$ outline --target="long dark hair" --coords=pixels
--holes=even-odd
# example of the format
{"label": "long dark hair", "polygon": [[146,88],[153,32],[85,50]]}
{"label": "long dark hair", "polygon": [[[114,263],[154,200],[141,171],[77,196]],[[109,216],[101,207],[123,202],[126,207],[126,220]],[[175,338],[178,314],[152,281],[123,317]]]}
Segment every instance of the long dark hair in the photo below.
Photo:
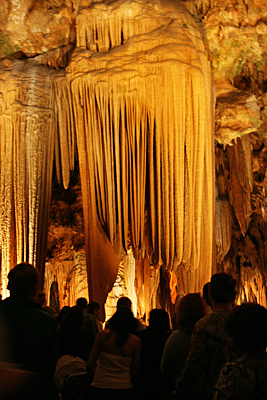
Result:
{"label": "long dark hair", "polygon": [[81,330],[83,325],[84,312],[82,308],[78,306],[73,306],[67,311],[60,324],[59,333],[63,332],[68,334]]}
{"label": "long dark hair", "polygon": [[196,322],[200,319],[206,315],[205,307],[204,302],[199,293],[191,293],[182,297],[178,305],[177,314],[177,324],[178,328],[189,335],[191,335],[193,331]]}
{"label": "long dark hair", "polygon": [[117,336],[116,341],[117,347],[122,348],[125,344],[128,338],[130,333],[134,332],[136,328],[136,320],[133,315],[132,311],[129,308],[125,307],[120,307],[116,312],[111,318],[109,324],[109,329],[113,332],[115,332]]}

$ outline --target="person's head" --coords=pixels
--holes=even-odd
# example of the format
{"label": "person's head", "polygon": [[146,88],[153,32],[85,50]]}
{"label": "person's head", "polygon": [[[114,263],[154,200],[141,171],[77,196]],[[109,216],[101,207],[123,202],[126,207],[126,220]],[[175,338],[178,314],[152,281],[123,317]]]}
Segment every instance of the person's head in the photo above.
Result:
{"label": "person's head", "polygon": [[267,344],[267,309],[260,305],[253,303],[243,303],[242,305],[234,307],[230,314],[226,323],[226,329],[234,341],[235,345],[245,353],[250,354],[261,352],[266,350]]}
{"label": "person's head", "polygon": [[100,307],[99,303],[95,302],[91,302],[88,304],[87,311],[88,313],[92,315],[96,318],[98,317],[99,313]]}
{"label": "person's head", "polygon": [[150,311],[149,318],[149,327],[157,330],[166,331],[170,331],[170,324],[169,317],[168,313],[164,310],[160,309],[154,309]]}
{"label": "person's head", "polygon": [[120,307],[110,319],[109,322],[109,328],[117,334],[117,344],[119,347],[123,347],[123,346],[126,341],[128,337],[129,333],[133,333],[136,329],[136,320],[131,310],[127,307]]}
{"label": "person's head", "polygon": [[199,319],[203,318],[206,314],[206,307],[204,302],[200,294],[201,293],[190,293],[181,298],[178,305],[177,312],[177,327],[181,330],[189,335],[191,335],[193,331],[195,324]]}
{"label": "person's head", "polygon": [[213,300],[214,302],[222,304],[227,304],[234,303],[236,295],[236,281],[232,276],[227,274],[224,272],[220,273],[218,273],[213,275],[211,279],[211,281],[209,285],[209,290],[211,301]]}
{"label": "person's head", "polygon": [[74,306],[70,308],[69,309],[66,313],[60,324],[60,331],[75,331],[81,329],[82,329],[84,317],[84,310],[79,306]]}
{"label": "person's head", "polygon": [[52,316],[53,319],[56,320],[57,314],[56,310],[53,308],[49,306],[45,305],[42,307],[44,311],[45,311]]}
{"label": "person's head", "polygon": [[87,309],[87,305],[88,303],[86,298],[82,297],[80,298],[78,298],[76,302],[76,306],[83,308],[85,310]]}
{"label": "person's head", "polygon": [[69,306],[64,306],[60,311],[56,318],[55,319],[56,323],[59,324],[60,324],[62,320],[63,320],[70,308]]}
{"label": "person's head", "polygon": [[30,297],[35,295],[37,288],[39,277],[39,273],[36,268],[32,264],[26,263],[21,263],[17,265],[12,269],[10,271],[8,275],[8,284],[7,288],[10,292],[11,295],[18,295]]}
{"label": "person's head", "polygon": [[120,308],[125,307],[130,309],[132,308],[132,304],[131,300],[127,297],[125,296],[123,296],[119,298],[117,302],[117,311]]}

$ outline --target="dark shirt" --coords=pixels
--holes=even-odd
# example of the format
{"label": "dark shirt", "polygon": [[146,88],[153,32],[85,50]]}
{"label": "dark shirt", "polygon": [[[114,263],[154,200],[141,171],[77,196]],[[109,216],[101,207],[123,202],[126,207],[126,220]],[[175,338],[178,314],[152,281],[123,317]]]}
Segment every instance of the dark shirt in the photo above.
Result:
{"label": "dark shirt", "polygon": [[25,296],[16,296],[14,295],[2,301],[0,305],[0,312],[4,315],[11,334],[10,342],[12,349],[12,362],[16,364],[22,369],[36,373],[36,390],[38,393],[38,399],[46,399],[50,394],[54,397],[55,384],[54,383],[54,374],[58,356],[58,344],[56,324],[52,317],[30,298]]}
{"label": "dark shirt", "polygon": [[94,343],[95,337],[88,329],[84,328],[79,329],[75,327],[71,329],[59,329],[59,357],[66,355],[70,355],[78,357],[82,359],[86,362],[88,361],[92,348]]}
{"label": "dark shirt", "polygon": [[139,372],[134,382],[134,385],[137,396],[141,399],[156,398],[165,398],[167,393],[164,380],[161,375],[160,365],[164,346],[170,334],[170,331],[163,331],[148,327],[147,329],[137,332],[136,336],[140,338],[142,342],[141,349],[140,365]]}

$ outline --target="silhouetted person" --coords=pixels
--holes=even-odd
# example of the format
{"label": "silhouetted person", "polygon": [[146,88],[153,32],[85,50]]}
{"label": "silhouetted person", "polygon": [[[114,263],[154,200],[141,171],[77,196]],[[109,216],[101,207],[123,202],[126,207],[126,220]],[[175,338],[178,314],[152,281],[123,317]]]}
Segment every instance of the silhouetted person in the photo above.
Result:
{"label": "silhouetted person", "polygon": [[231,345],[232,343],[228,334],[225,329],[225,322],[232,308],[236,294],[235,287],[237,282],[231,276],[225,273],[219,273],[212,276],[209,288],[210,298],[213,312],[198,321],[194,329],[190,343],[190,347],[189,354],[184,367],[181,378],[177,382],[176,398],[180,400],[212,400],[215,390],[215,386],[221,369],[232,357],[236,356]]}
{"label": "silhouetted person", "polygon": [[99,317],[100,306],[99,303],[95,302],[90,302],[87,307],[87,313],[93,315],[96,321],[98,330],[99,331],[103,330],[103,326],[101,321],[98,319]]}
{"label": "silhouetted person", "polygon": [[119,298],[117,302],[117,309],[121,307],[126,307],[130,309],[132,308],[132,301],[128,298],[129,297],[123,296]]}
{"label": "silhouetted person", "polygon": [[44,306],[43,304],[42,309],[51,315],[54,320],[56,319],[57,315],[57,313],[55,309],[49,306],[45,305]]}
{"label": "silhouetted person", "polygon": [[98,317],[100,309],[100,307],[99,303],[95,302],[94,303],[93,301],[89,303],[87,307],[87,312],[95,317],[95,318]]}
{"label": "silhouetted person", "polygon": [[[119,298],[117,302],[117,310],[121,308],[127,308],[131,310],[132,308],[132,301],[128,298],[129,297],[123,296]],[[140,331],[145,329],[145,327],[136,317],[135,320],[135,325],[134,325],[132,333],[135,334]],[[106,322],[105,327],[107,330],[109,327],[110,321],[112,317]]]}
{"label": "silhouetted person", "polygon": [[[30,372],[22,370],[20,365],[14,364],[13,354],[12,337],[12,332],[6,319],[4,315],[0,311],[0,400],[11,400],[18,399],[23,400],[23,397],[29,386],[31,386],[34,382],[35,377],[35,373]],[[33,395],[29,398],[33,399]]]}
{"label": "silhouetted person", "polygon": [[57,332],[55,322],[49,314],[41,309],[39,305],[32,300],[36,292],[39,275],[38,271],[30,264],[26,263],[21,263],[14,267],[8,274],[8,288],[10,291],[10,297],[2,301],[0,307],[0,311],[6,320],[10,330],[10,339],[12,346],[12,358],[14,363],[21,369],[25,371],[29,371],[35,374],[34,382],[27,386],[24,393],[20,393],[15,399],[35,399],[46,400],[49,398],[58,398],[57,392],[54,380],[54,375],[58,354],[58,349]]}
{"label": "silhouetted person", "polygon": [[135,381],[135,389],[137,398],[143,399],[154,398],[166,398],[167,389],[161,375],[160,366],[163,349],[166,341],[171,333],[169,317],[168,313],[164,310],[160,309],[154,309],[150,311],[149,318],[149,326],[144,330],[138,332],[137,335],[141,340],[142,344],[141,349],[141,355],[139,372]]}
{"label": "silhouetted person", "polygon": [[170,397],[171,392],[175,390],[175,384],[177,380],[181,375],[187,357],[189,352],[190,340],[193,330],[197,321],[202,318],[207,314],[206,310],[206,306],[203,299],[199,293],[192,293],[186,295],[180,299],[177,310],[177,327],[179,328],[170,335],[165,344],[161,361],[161,372]]}
{"label": "silhouetted person", "polygon": [[267,310],[262,306],[252,303],[245,303],[240,306],[235,307],[231,313],[226,323],[226,328],[229,334],[233,339],[236,346],[241,352],[242,356],[236,360],[225,365],[221,371],[216,387],[216,391],[214,400],[257,400],[266,400],[267,396],[267,356],[266,352],[267,340]]}
{"label": "silhouetted person", "polygon": [[131,377],[136,374],[139,366],[141,342],[139,338],[131,334],[135,320],[131,310],[125,307],[121,307],[117,311],[111,318],[110,323],[110,328],[102,331],[98,333],[88,364],[88,371],[92,372],[97,361],[97,367],[92,384],[92,398],[95,400],[119,400],[132,399],[132,384]]}
{"label": "silhouetted person", "polygon": [[59,330],[60,324],[69,310],[70,308],[69,306],[66,306],[62,307],[62,308],[59,313],[55,319],[56,325],[57,323],[57,327]]}
{"label": "silhouetted person", "polygon": [[84,309],[87,309],[87,306],[88,302],[86,298],[82,297],[78,298],[76,301],[76,305]]}
{"label": "silhouetted person", "polygon": [[95,335],[88,329],[84,325],[84,318],[85,314],[82,308],[78,306],[73,306],[75,307],[70,308],[61,323],[59,329],[59,356],[70,355],[79,357],[87,362],[93,346]]}
{"label": "silhouetted person", "polygon": [[80,297],[82,298],[78,298],[75,305],[83,309],[84,315],[83,323],[84,327],[85,328],[89,330],[90,332],[94,337],[95,338],[98,332],[98,329],[96,319],[92,315],[87,313],[87,307],[88,303],[86,298]]}

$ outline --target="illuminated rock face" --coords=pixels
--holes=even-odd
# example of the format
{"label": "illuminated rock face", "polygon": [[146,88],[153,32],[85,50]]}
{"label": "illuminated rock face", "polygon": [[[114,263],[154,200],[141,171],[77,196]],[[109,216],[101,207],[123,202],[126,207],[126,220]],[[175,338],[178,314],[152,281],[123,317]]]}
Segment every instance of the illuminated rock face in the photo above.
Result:
{"label": "illuminated rock face", "polygon": [[[2,269],[3,282],[12,259],[27,259],[41,269],[44,262],[45,237],[47,229],[47,216],[51,193],[51,181],[54,150],[58,180],[67,188],[71,171],[78,151],[82,187],[86,250],[89,279],[90,297],[102,304],[115,279],[122,252],[131,247],[136,259],[143,265],[145,259],[158,270],[161,265],[176,277],[172,279],[179,292],[199,291],[210,277],[213,263],[214,237],[213,84],[203,36],[196,22],[178,1],[136,2],[123,1],[113,2],[106,1],[88,5],[84,1],[76,12],[76,48],[66,47],[43,56],[35,57],[35,61],[11,60],[3,61],[2,69],[7,72],[2,82],[1,146],[1,177],[2,203],[7,203],[1,223],[3,228],[2,249],[7,261]],[[7,184],[2,172],[5,165],[8,169],[13,178]],[[66,67],[66,73],[39,66],[37,62],[52,68]],[[2,146],[11,137],[12,132],[12,145]],[[17,152],[23,161],[15,161]],[[17,142],[22,143],[18,152]],[[37,261],[37,254],[41,254],[41,259]],[[27,87],[21,85],[25,80]]]}
{"label": "illuminated rock face", "polygon": [[18,60],[3,60],[1,64],[0,90],[1,94],[0,136],[1,144],[1,173],[0,177],[1,215],[1,284],[4,295],[6,295],[6,283],[8,270],[16,263],[27,260],[40,268],[43,273],[43,262],[45,254],[47,229],[51,194],[51,183],[52,177],[55,129],[54,123],[53,96],[51,89],[51,72],[34,61],[30,62]]}
{"label": "illuminated rock face", "polygon": [[1,0],[0,5],[0,28],[2,32],[0,32],[0,42],[5,39],[5,45],[0,52],[0,57],[4,54],[10,54],[15,51],[20,50],[27,54],[37,54],[44,53],[50,50],[72,43],[75,39],[75,30],[74,26],[75,6],[71,0],[22,0]]}
{"label": "illuminated rock face", "polygon": [[[34,1],[0,0],[0,58],[19,50],[23,52],[1,62],[0,87],[1,181],[2,277],[6,279],[6,271],[18,260],[31,254],[38,268],[43,269],[47,225],[35,226],[36,241],[30,233],[28,213],[33,221],[38,214],[44,223],[50,207],[42,206],[29,210],[34,204],[27,201],[22,213],[20,198],[42,198],[43,188],[47,186],[45,203],[49,205],[51,182],[42,180],[30,186],[23,183],[24,179],[17,178],[15,164],[28,171],[32,184],[35,178],[32,169],[35,151],[29,152],[25,163],[17,163],[14,138],[19,126],[19,120],[30,120],[22,110],[32,110],[33,97],[38,116],[44,115],[45,127],[36,135],[45,142],[48,134],[53,140],[49,142],[55,149],[55,167],[62,194],[66,192],[75,162],[77,167],[77,144],[79,144],[80,171],[83,176],[83,186],[87,248],[92,248],[91,262],[95,265],[100,262],[102,270],[92,268],[92,278],[104,284],[94,293],[105,293],[116,273],[118,260],[126,265],[128,257],[120,258],[121,248],[135,246],[135,264],[127,281],[132,282],[135,273],[135,288],[140,315],[154,306],[167,307],[170,286],[173,302],[178,294],[187,292],[201,270],[186,271],[184,262],[177,266],[172,239],[173,225],[169,224],[170,234],[166,235],[168,227],[164,215],[171,215],[168,220],[175,221],[169,210],[176,210],[166,199],[178,200],[177,182],[173,185],[167,172],[173,147],[175,121],[167,129],[151,129],[151,119],[137,132],[135,120],[143,121],[146,114],[154,117],[160,127],[159,110],[164,100],[167,106],[178,87],[173,85],[173,94],[167,87],[168,97],[160,87],[153,89],[153,85],[160,82],[172,84],[175,67],[183,59],[199,59],[203,76],[207,74],[198,30],[194,31],[195,39],[190,41],[196,20],[203,30],[215,83],[217,100],[215,108],[215,228],[217,269],[229,272],[237,278],[240,299],[248,299],[266,305],[267,179],[266,135],[267,127],[267,45],[266,26],[267,6],[265,0],[238,2],[234,0],[187,0],[182,2],[196,19],[191,19],[177,3],[138,4],[100,2],[51,0]],[[79,200],[71,204],[72,217],[69,222],[63,221],[68,212],[69,203],[55,201],[54,189],[47,256],[50,262],[46,269],[45,286],[47,290],[56,275],[62,293],[61,304],[84,293],[84,280],[76,279],[76,260],[85,253],[80,195]],[[112,122],[111,137],[115,137],[115,110],[119,110],[124,100],[125,106],[124,114],[119,112],[119,125],[124,115],[124,144],[119,143],[108,157],[107,148],[111,145],[100,136],[106,132],[101,121]],[[140,178],[140,174],[133,178],[132,169],[142,152],[146,154],[146,159],[142,159],[147,168],[143,179],[146,183],[145,200],[140,200],[142,185],[138,183],[138,202],[131,196],[124,196],[126,186],[132,194]],[[80,92],[83,100],[97,99],[86,118],[83,109],[89,104],[77,101]],[[92,197],[103,199],[103,193],[112,197],[112,201],[98,202],[93,211],[89,208]],[[19,95],[18,87],[23,80],[31,82],[28,99],[23,85],[23,96]],[[87,137],[99,140],[92,155],[88,156]],[[115,166],[123,160],[115,174],[104,172],[113,156]],[[113,261],[102,265],[97,255],[106,252],[112,256]],[[86,175],[90,172],[99,186],[87,188]],[[184,69],[188,65],[187,78],[196,76],[196,68],[182,62]],[[89,226],[96,226],[96,243],[89,238]],[[35,126],[39,126],[36,118],[35,123],[27,123],[27,130],[32,132],[34,138]],[[135,224],[139,213],[145,221],[145,228]],[[129,216],[124,207],[118,215],[117,206],[119,201],[129,208]],[[154,91],[160,93],[152,104],[147,104]],[[181,102],[183,86],[179,86],[176,103]],[[97,158],[95,152],[99,150],[100,137],[105,145]],[[105,107],[111,107],[112,113],[107,120]],[[94,112],[97,116],[97,127],[91,124]],[[154,220],[157,235],[152,236],[151,226]],[[110,182],[118,182],[120,178],[121,186],[114,189]],[[98,135],[92,135],[86,126],[91,126]],[[160,252],[163,266],[156,265]],[[168,157],[164,156],[167,145],[171,148]],[[39,242],[42,253],[35,257]],[[181,115],[181,107],[175,105],[177,115]],[[14,217],[26,214],[20,227],[20,217]],[[134,89],[125,96],[130,84]],[[115,103],[119,87],[123,89]],[[169,258],[169,272],[164,268]],[[129,140],[136,137],[141,137],[139,142]],[[177,57],[177,44],[182,51]],[[140,84],[132,77],[135,72]],[[171,62],[167,53],[175,56]],[[155,69],[151,72],[153,56]],[[138,98],[142,107],[136,108]],[[156,171],[155,176],[150,178],[151,171]],[[117,301],[114,294],[111,306]],[[116,243],[113,249],[109,239]],[[170,251],[166,253],[168,239]],[[178,13],[182,23],[177,22]],[[50,156],[47,165],[53,162]],[[104,204],[110,205],[113,213]],[[132,297],[132,288],[127,294]],[[177,76],[181,78],[182,68]],[[149,141],[152,136],[158,140]],[[40,162],[45,159],[41,153]],[[171,194],[172,187],[176,197]]]}
{"label": "illuminated rock face", "polygon": [[[117,254],[128,247],[128,228],[130,232],[131,247],[136,258],[141,260],[143,247],[154,266],[164,265],[169,271],[183,270],[183,291],[199,291],[210,276],[212,264],[214,214],[213,135],[212,87],[211,74],[202,37],[195,22],[178,2],[157,2],[152,6],[149,2],[135,3],[124,2],[97,3],[81,11],[77,18],[77,47],[66,71],[71,88],[74,108],[84,204],[85,230],[89,246],[88,261],[90,272],[91,291],[96,298],[103,299],[109,284],[114,280],[118,262]],[[145,241],[145,223],[149,228],[149,240]],[[99,280],[99,272],[102,268],[107,280]],[[114,247],[116,251],[111,250],[110,242]]]}

